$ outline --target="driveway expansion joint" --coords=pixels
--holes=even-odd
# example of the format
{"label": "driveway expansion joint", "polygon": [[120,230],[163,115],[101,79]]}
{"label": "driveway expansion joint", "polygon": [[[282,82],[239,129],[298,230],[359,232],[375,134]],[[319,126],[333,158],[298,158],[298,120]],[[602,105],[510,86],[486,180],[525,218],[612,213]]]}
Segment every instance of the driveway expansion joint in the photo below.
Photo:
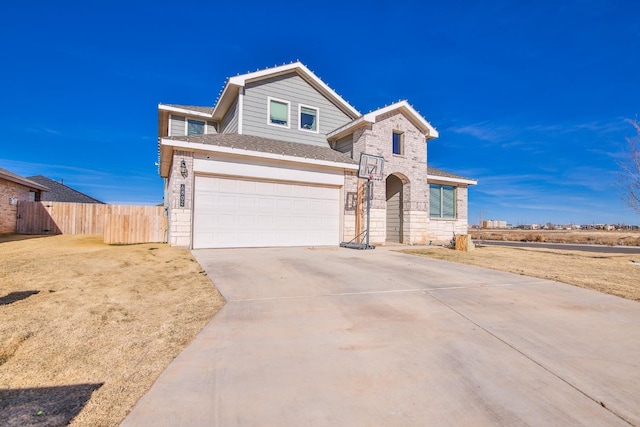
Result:
{"label": "driveway expansion joint", "polygon": [[412,289],[400,289],[396,290],[374,291],[350,292],[336,293],[300,295],[291,296],[269,297],[253,298],[231,299],[226,300],[229,302],[244,302],[265,301],[282,300],[301,299],[320,298],[340,296],[350,296],[367,295],[384,294],[405,293],[420,292],[424,290],[423,288],[416,288]]}

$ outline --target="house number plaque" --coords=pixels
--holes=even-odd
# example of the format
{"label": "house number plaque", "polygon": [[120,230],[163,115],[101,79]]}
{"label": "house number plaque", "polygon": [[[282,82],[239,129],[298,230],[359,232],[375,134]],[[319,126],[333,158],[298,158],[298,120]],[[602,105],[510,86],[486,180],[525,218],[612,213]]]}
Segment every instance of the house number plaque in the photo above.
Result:
{"label": "house number plaque", "polygon": [[184,207],[185,205],[185,184],[180,184],[180,197],[179,199],[180,207]]}

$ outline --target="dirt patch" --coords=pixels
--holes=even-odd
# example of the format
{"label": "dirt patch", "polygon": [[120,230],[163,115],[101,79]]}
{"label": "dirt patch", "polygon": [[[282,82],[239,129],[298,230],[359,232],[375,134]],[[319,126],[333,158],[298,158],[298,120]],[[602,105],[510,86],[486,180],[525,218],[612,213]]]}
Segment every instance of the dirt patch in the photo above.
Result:
{"label": "dirt patch", "polygon": [[570,251],[530,248],[480,247],[470,252],[463,252],[441,248],[421,250],[404,250],[403,252],[455,262],[473,265],[535,277],[557,281],[630,299],[640,301],[640,266],[633,263],[640,260],[640,256],[613,254],[597,254],[590,252]]}
{"label": "dirt patch", "polygon": [[[188,250],[172,248],[162,244],[111,246],[103,244],[101,236],[63,236],[21,240],[9,238],[0,239],[0,298],[5,302],[0,307],[0,411],[3,415],[3,425],[60,425],[61,420],[72,425],[116,426],[168,365],[224,304],[222,298]],[[67,398],[70,392],[76,393],[76,398]]]}

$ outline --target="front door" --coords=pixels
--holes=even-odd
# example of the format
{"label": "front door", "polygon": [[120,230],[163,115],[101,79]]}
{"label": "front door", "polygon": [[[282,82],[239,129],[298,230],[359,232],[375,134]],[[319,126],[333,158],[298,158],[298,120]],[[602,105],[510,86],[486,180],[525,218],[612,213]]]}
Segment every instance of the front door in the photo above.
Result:
{"label": "front door", "polygon": [[399,178],[391,174],[386,181],[386,241],[391,242],[402,243],[402,236],[403,232],[402,228],[403,224],[403,183]]}

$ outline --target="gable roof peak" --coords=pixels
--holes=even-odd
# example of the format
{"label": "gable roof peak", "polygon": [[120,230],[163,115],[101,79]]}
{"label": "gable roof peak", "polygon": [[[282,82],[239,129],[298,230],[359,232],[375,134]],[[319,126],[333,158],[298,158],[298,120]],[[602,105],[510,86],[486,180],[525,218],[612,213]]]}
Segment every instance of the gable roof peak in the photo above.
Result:
{"label": "gable roof peak", "polygon": [[407,100],[401,100],[397,102],[383,107],[377,110],[371,111],[352,121],[328,133],[327,136],[329,140],[335,140],[351,134],[355,129],[368,123],[375,123],[378,117],[392,111],[398,110],[408,118],[423,134],[426,140],[434,139],[439,136],[438,131],[421,115],[409,104]]}
{"label": "gable roof peak", "polygon": [[381,115],[395,110],[399,110],[406,114],[411,119],[415,122],[428,139],[438,138],[439,134],[437,130],[417,111],[413,107],[407,100],[400,100],[396,102],[374,111],[369,112],[363,116],[365,120],[372,123],[375,122],[377,117]]}
{"label": "gable roof peak", "polygon": [[230,106],[233,100],[238,96],[240,89],[248,83],[293,72],[297,73],[301,77],[348,115],[355,119],[360,116],[360,112],[351,105],[307,67],[299,60],[294,62],[284,64],[238,75],[228,78],[223,88],[216,101],[213,113],[214,119],[221,119],[224,114]]}

